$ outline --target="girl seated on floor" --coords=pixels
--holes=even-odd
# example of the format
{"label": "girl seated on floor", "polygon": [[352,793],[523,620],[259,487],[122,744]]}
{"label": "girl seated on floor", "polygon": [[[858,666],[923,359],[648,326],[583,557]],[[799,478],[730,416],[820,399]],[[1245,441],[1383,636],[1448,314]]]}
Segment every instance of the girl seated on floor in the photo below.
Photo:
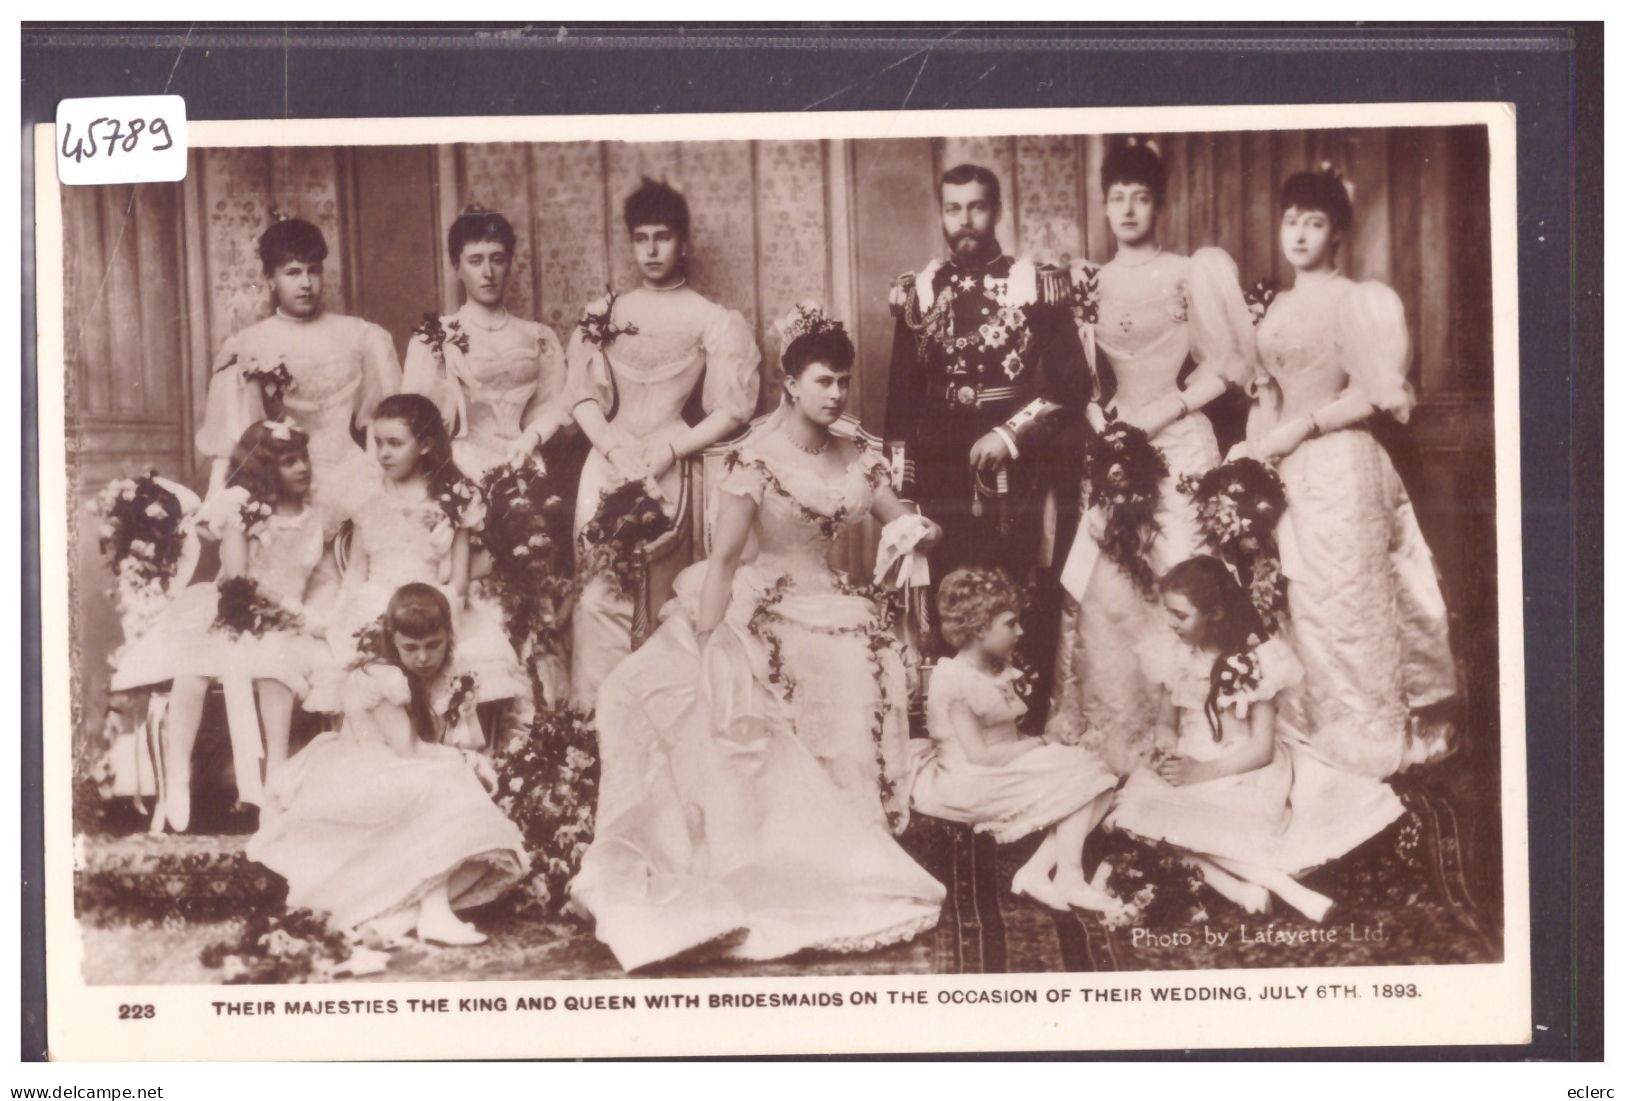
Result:
{"label": "girl seated on floor", "polygon": [[1107,812],[1117,779],[1090,750],[1017,734],[1017,724],[1027,709],[1018,692],[1020,673],[1010,662],[1021,634],[1021,592],[1001,570],[971,568],[954,571],[942,581],[937,598],[942,636],[958,653],[938,662],[931,677],[927,702],[930,742],[918,744],[912,807],[920,813],[971,825],[1003,844],[1045,830],[1037,851],[1014,875],[1011,889],[1058,911],[1074,907],[1111,913],[1119,908],[1119,901],[1088,883],[1081,863],[1084,840]]}
{"label": "girl seated on floor", "polygon": [[411,582],[393,593],[379,627],[361,640],[360,656],[343,687],[344,728],[317,737],[272,778],[260,830],[248,845],[248,855],[288,880],[288,906],[326,911],[337,929],[371,931],[387,946],[411,930],[423,941],[453,945],[480,944],[486,937],[453,913],[489,901],[519,879],[528,865],[519,832],[487,794],[497,780],[489,762],[476,751],[454,747],[475,742],[477,683],[455,663],[451,605],[439,587]]}
{"label": "girl seated on floor", "polygon": [[1271,892],[1313,920],[1323,920],[1331,900],[1296,883],[1291,874],[1344,853],[1394,820],[1401,808],[1387,785],[1342,772],[1316,759],[1286,719],[1288,695],[1303,677],[1301,667],[1285,641],[1271,637],[1246,593],[1220,560],[1202,555],[1177,564],[1158,582],[1171,631],[1154,635],[1138,648],[1143,669],[1163,694],[1152,762],[1129,776],[1106,825],[1186,850],[1213,888],[1251,912],[1265,909]]}

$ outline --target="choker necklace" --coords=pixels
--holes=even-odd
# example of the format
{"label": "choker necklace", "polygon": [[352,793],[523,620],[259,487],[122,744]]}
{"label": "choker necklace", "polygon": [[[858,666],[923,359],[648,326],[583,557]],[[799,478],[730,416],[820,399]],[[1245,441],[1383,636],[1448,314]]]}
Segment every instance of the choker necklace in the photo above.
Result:
{"label": "choker necklace", "polygon": [[280,305],[275,308],[275,314],[282,319],[297,323],[308,323],[314,320],[319,316],[321,311],[318,310],[307,316],[298,316],[287,312]]}
{"label": "choker necklace", "polygon": [[645,288],[658,293],[667,293],[681,288],[686,285],[686,276],[670,286],[659,286],[652,284],[645,280],[644,284]]}
{"label": "choker necklace", "polygon": [[829,447],[830,437],[827,433],[816,448],[805,446],[791,434],[786,432],[786,437],[795,448],[804,453],[815,457],[820,455]]}
{"label": "choker necklace", "polygon": [[499,331],[507,326],[512,317],[511,313],[504,308],[501,321],[494,325],[488,325],[479,320],[474,316],[472,311],[459,311],[462,319],[484,331],[491,332]]}

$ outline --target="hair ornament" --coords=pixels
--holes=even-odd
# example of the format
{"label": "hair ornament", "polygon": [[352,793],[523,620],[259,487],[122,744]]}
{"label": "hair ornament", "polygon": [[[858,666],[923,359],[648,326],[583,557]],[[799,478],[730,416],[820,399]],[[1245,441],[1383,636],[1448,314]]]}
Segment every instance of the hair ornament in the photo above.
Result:
{"label": "hair ornament", "polygon": [[1333,162],[1324,159],[1318,166],[1318,171],[1330,177],[1342,186],[1352,206],[1355,198],[1355,186],[1353,182],[1334,166]]}
{"label": "hair ornament", "polygon": [[280,442],[291,442],[294,432],[298,429],[296,424],[290,417],[275,420],[267,419],[263,423],[270,437]]}
{"label": "hair ornament", "polygon": [[464,206],[460,212],[459,216],[462,217],[497,213],[477,202],[473,202]]}
{"label": "hair ornament", "polygon": [[272,224],[281,223],[291,220],[291,216],[284,212],[276,204],[271,204],[268,208],[268,214]]}
{"label": "hair ornament", "polygon": [[1131,134],[1125,140],[1125,145],[1129,147],[1144,147],[1161,159],[1162,153],[1159,144],[1154,137]]}
{"label": "hair ornament", "polygon": [[826,332],[843,330],[844,326],[826,315],[818,302],[809,299],[796,304],[784,317],[774,322],[774,327],[781,337],[781,349],[786,349],[798,339]]}

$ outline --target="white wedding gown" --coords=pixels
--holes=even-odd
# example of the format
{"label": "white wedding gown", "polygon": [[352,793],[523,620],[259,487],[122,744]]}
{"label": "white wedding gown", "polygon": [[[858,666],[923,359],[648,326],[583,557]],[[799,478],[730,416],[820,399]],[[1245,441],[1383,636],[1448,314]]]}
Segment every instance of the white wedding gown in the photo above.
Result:
{"label": "white wedding gown", "polygon": [[876,605],[827,564],[827,553],[843,526],[863,520],[886,468],[880,456],[862,452],[836,480],[782,467],[749,445],[733,455],[721,490],[758,501],[755,556],[738,569],[728,612],[702,649],[692,626],[704,563],[684,572],[658,632],[607,677],[598,696],[597,720],[602,766],[596,837],[571,888],[575,904],[596,919],[596,933],[628,971],[706,946],[743,959],[769,959],[805,950],[861,951],[911,938],[935,926],[945,892],[890,836],[906,823],[908,796],[907,693],[903,664]]}

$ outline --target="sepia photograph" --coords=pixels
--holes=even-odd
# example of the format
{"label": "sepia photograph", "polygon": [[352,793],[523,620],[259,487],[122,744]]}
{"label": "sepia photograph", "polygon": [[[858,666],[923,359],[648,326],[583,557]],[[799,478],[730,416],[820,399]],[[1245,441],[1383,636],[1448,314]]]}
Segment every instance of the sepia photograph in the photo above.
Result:
{"label": "sepia photograph", "polygon": [[66,559],[46,563],[69,648],[58,692],[70,729],[46,731],[48,837],[57,839],[50,948],[88,991],[206,987],[215,1006],[254,986],[282,1013],[413,984],[422,998],[587,980],[574,995],[761,988],[790,1007],[841,1004],[800,979],[1003,976],[998,992],[1021,1002],[1035,975],[1199,979],[1175,1000],[1291,1000],[1300,968],[1361,988],[1368,1014],[1424,996],[1417,977],[1527,961],[1520,636],[1502,629],[1519,601],[1516,454],[1515,305],[1495,239],[1514,211],[1491,200],[1512,139],[1489,105],[925,114],[904,131],[856,115],[635,121],[537,119],[195,124],[182,181],[64,187],[42,166],[40,280],[59,283],[59,348],[41,340],[42,383],[60,358],[60,501],[42,485],[41,513],[64,524]]}

